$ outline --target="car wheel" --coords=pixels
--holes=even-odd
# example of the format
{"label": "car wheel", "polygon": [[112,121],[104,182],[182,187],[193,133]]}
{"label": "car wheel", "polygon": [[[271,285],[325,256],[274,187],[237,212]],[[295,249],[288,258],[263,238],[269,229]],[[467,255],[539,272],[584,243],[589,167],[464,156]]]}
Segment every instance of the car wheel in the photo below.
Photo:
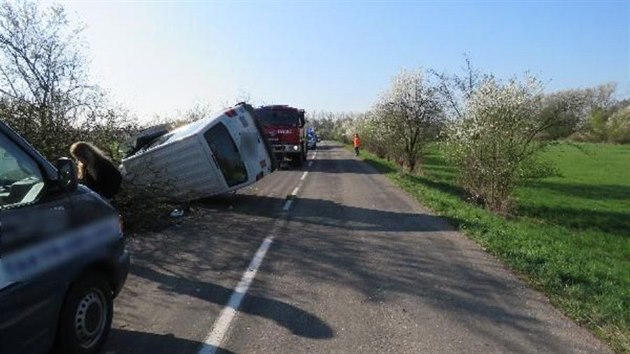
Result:
{"label": "car wheel", "polygon": [[65,299],[60,318],[60,324],[57,341],[57,349],[59,353],[70,354],[90,354],[97,353],[103,345],[110,330],[113,312],[113,296],[111,288],[102,276],[96,273],[91,273],[72,285]]}

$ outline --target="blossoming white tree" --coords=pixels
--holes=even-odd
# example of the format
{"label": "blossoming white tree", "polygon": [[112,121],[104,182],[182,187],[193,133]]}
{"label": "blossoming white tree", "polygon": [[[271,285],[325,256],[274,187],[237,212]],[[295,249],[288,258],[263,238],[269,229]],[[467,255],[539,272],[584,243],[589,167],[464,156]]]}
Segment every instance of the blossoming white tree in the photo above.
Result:
{"label": "blossoming white tree", "polygon": [[613,82],[594,87],[582,89],[572,89],[559,91],[546,95],[542,114],[548,118],[552,119],[553,124],[545,133],[545,138],[550,139],[557,139],[566,138],[577,132],[578,133],[588,131],[590,119],[599,112],[608,111],[614,102],[613,96],[616,86]]}
{"label": "blossoming white tree", "polygon": [[485,80],[466,102],[465,109],[462,119],[453,121],[448,130],[448,142],[451,159],[459,166],[460,183],[474,199],[486,205],[489,209],[499,212],[508,212],[510,205],[510,196],[526,162],[530,162],[534,155],[546,146],[548,142],[537,138],[553,123],[549,117],[541,114],[543,106],[543,86],[540,81],[528,75],[523,80],[513,79],[504,84],[490,77]]}
{"label": "blossoming white tree", "polygon": [[77,140],[84,140],[89,133],[90,140],[108,150],[108,144],[135,128],[125,110],[110,103],[104,91],[89,82],[88,61],[84,53],[85,45],[81,36],[82,27],[69,19],[62,5],[41,3],[33,0],[13,2],[8,1],[0,3],[0,109],[3,114],[3,119],[50,158],[66,154],[71,143]]}
{"label": "blossoming white tree", "polygon": [[404,164],[409,170],[413,171],[427,144],[436,139],[444,118],[440,92],[437,86],[427,78],[423,70],[416,70],[410,71],[402,70],[393,80],[390,88],[381,97],[374,110],[375,118],[371,123],[376,138],[380,141],[387,142],[390,155],[397,157],[401,157]]}

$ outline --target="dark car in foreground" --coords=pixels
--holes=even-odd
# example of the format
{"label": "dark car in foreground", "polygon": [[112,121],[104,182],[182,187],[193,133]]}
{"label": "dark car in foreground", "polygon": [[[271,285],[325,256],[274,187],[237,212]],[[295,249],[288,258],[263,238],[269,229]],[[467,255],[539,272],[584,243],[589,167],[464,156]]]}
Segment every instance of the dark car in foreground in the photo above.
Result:
{"label": "dark car in foreground", "polygon": [[113,316],[113,299],[120,291],[127,277],[130,259],[125,246],[119,214],[108,202],[92,191],[77,183],[75,168],[72,160],[62,158],[51,164],[29,144],[0,120],[0,354],[23,354],[46,353],[52,350],[65,354],[98,352],[107,338]]}

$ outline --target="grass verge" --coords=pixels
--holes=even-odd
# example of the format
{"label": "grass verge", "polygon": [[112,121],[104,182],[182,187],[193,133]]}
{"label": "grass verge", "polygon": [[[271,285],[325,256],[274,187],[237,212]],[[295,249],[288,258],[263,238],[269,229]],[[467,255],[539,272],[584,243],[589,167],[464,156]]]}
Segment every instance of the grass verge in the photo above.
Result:
{"label": "grass verge", "polygon": [[507,219],[463,200],[463,192],[456,184],[456,169],[448,164],[437,148],[432,149],[426,157],[421,175],[401,174],[393,163],[362,151],[363,159],[386,175],[396,184],[436,213],[446,217],[463,232],[520,274],[528,283],[547,294],[553,304],[578,323],[588,328],[612,347],[617,353],[630,353],[630,146],[621,146],[598,144],[566,145],[562,144],[553,147],[541,157],[558,167],[558,176],[523,183],[515,193],[517,205],[516,216]]}

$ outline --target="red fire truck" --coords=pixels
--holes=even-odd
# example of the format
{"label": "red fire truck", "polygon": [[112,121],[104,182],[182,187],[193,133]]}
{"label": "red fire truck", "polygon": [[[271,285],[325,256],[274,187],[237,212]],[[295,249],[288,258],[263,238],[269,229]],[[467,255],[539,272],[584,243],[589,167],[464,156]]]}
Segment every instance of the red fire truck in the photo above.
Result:
{"label": "red fire truck", "polygon": [[293,166],[300,167],[306,159],[307,153],[307,143],[305,127],[305,114],[304,110],[284,105],[272,105],[270,106],[265,106],[255,109],[255,115],[261,124],[278,162],[282,162],[288,158]]}

